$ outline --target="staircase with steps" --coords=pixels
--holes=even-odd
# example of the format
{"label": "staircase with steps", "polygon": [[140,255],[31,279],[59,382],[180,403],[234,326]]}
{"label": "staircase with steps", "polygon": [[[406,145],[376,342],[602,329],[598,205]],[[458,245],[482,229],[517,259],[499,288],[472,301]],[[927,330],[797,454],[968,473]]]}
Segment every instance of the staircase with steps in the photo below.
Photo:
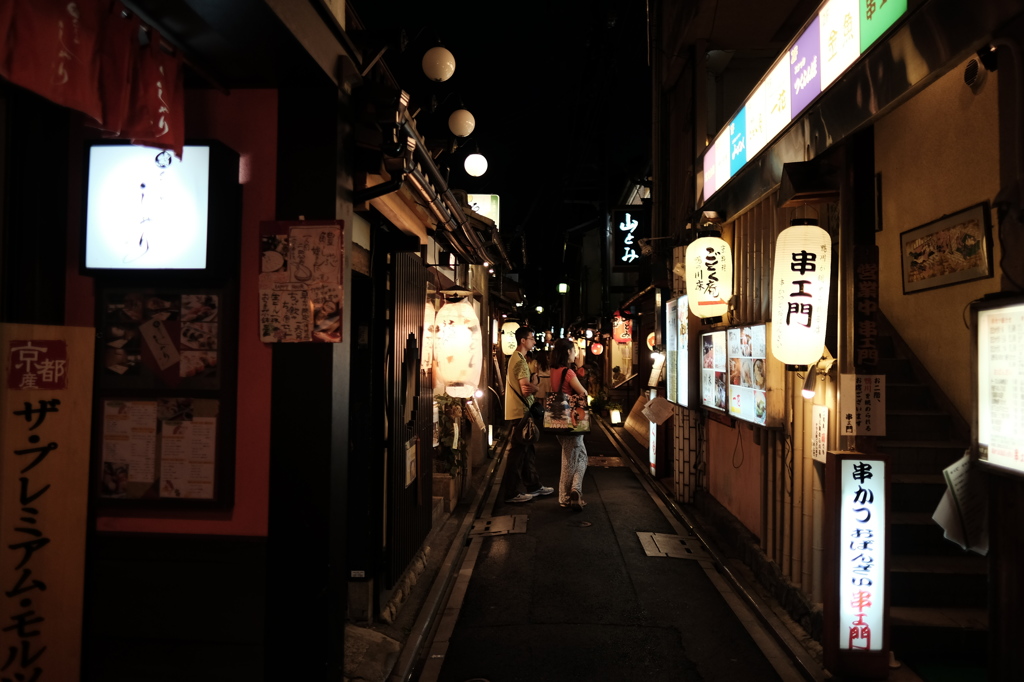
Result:
{"label": "staircase with steps", "polygon": [[987,661],[988,629],[988,560],[944,538],[942,528],[931,518],[946,489],[941,470],[959,459],[969,446],[969,428],[888,322],[882,317],[878,344],[882,358],[877,372],[886,374],[886,436],[879,438],[878,449],[890,455],[890,646],[896,657],[916,670],[918,666],[963,669],[966,679],[983,679]]}

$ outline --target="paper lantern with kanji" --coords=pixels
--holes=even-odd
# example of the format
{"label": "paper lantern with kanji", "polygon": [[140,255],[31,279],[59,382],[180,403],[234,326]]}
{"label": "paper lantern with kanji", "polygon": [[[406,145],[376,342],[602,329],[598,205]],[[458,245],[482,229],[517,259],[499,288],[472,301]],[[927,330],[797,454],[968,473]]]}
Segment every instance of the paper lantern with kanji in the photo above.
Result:
{"label": "paper lantern with kanji", "polygon": [[612,340],[618,342],[630,342],[632,339],[632,321],[617,314],[612,317]]}
{"label": "paper lantern with kanji", "polygon": [[479,382],[482,362],[482,337],[478,318],[473,307],[467,298],[462,300],[446,303],[437,313],[435,318],[436,332],[434,348],[434,356],[440,381],[448,395],[459,398],[468,398],[473,396]]}
{"label": "paper lantern with kanji", "polygon": [[515,333],[521,326],[519,322],[513,321],[506,321],[501,328],[501,349],[504,355],[509,356],[517,349],[518,343],[515,337]]}
{"label": "paper lantern with kanji", "polygon": [[728,312],[733,286],[733,261],[729,244],[719,237],[703,237],[694,241],[687,247],[685,255],[687,287],[690,309],[695,316],[702,318],[720,317]]}
{"label": "paper lantern with kanji", "polygon": [[777,238],[771,290],[772,294],[772,355],[786,365],[810,365],[820,360],[824,345],[828,314],[828,306],[831,270],[831,236],[812,219],[795,219]]}

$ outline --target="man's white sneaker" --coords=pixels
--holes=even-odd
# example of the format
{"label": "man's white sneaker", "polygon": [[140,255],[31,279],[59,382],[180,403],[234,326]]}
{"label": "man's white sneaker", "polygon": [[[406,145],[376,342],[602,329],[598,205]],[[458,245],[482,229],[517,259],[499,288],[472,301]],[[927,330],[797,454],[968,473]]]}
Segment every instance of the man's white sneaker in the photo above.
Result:
{"label": "man's white sneaker", "polygon": [[529,493],[532,496],[543,496],[551,494],[555,491],[552,487],[542,486],[536,490]]}
{"label": "man's white sneaker", "polygon": [[512,498],[505,501],[508,503],[518,503],[527,502],[533,499],[534,495],[526,493],[522,493]]}

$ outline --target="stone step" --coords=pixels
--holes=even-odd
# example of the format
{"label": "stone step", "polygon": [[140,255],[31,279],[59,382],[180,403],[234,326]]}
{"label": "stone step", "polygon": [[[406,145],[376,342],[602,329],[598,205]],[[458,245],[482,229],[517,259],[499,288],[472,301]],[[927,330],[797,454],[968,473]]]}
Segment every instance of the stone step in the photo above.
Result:
{"label": "stone step", "polygon": [[926,656],[934,660],[941,654],[943,659],[948,658],[963,662],[975,663],[983,667],[987,659],[988,637],[988,613],[986,609],[972,608],[891,606],[889,610],[890,620],[890,648],[898,658],[912,659],[917,656]]}
{"label": "stone step", "polygon": [[943,411],[931,409],[890,409],[886,410],[886,438],[898,441],[911,441],[920,439],[935,440],[947,440],[951,434],[951,423],[947,414]]}
{"label": "stone step", "polygon": [[935,607],[940,602],[944,608],[968,608],[985,609],[988,603],[987,560],[979,555],[961,552],[960,555],[941,556],[921,555],[897,555],[892,557],[889,566],[890,606],[911,607]]}

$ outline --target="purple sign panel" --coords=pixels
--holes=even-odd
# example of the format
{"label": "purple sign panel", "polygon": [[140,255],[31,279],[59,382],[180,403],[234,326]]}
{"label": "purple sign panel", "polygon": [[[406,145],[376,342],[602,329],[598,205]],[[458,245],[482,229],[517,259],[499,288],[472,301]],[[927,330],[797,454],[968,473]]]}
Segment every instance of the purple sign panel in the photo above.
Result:
{"label": "purple sign panel", "polygon": [[820,58],[820,19],[816,17],[789,51],[791,70],[791,80],[792,118],[796,117],[821,91]]}

